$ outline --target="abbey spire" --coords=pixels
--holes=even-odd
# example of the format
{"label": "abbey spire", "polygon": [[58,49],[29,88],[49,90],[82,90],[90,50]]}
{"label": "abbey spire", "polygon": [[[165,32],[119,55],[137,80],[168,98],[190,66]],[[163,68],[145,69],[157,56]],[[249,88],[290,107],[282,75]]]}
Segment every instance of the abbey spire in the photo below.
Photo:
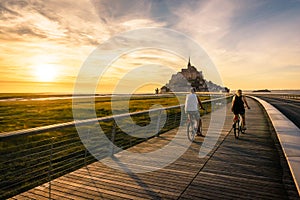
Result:
{"label": "abbey spire", "polygon": [[190,58],[189,56],[189,59],[187,67],[190,68],[191,67]]}

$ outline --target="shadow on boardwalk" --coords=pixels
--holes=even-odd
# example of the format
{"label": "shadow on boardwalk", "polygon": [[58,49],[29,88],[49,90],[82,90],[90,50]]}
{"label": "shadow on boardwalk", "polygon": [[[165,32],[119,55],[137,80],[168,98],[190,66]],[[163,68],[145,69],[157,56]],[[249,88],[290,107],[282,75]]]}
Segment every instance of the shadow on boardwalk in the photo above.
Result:
{"label": "shadow on boardwalk", "polygon": [[[251,109],[247,113],[248,131],[237,140],[230,131],[232,122],[232,114],[228,112],[226,118],[225,124],[218,142],[213,151],[201,160],[198,155],[203,139],[199,137],[179,159],[166,167],[152,172],[135,174],[133,173],[124,173],[108,167],[100,162],[94,163],[57,179],[51,182],[51,198],[54,199],[290,199],[298,199],[298,195],[289,173],[281,152],[276,149],[278,145],[272,138],[272,129],[260,106],[254,100],[248,99]],[[173,137],[177,130],[173,130],[158,137],[133,147],[129,150],[136,152],[148,152],[166,145]],[[45,184],[16,196],[12,199],[49,199],[49,185]],[[208,127],[210,115],[206,115],[203,118],[204,133]],[[229,111],[230,105],[226,108]]]}

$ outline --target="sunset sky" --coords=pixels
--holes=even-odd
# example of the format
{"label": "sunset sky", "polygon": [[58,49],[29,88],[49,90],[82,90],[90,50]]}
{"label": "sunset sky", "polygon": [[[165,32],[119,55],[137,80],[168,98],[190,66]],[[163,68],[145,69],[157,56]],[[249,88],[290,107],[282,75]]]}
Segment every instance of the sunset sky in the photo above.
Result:
{"label": "sunset sky", "polygon": [[[0,92],[65,92],[72,93],[75,81],[81,67],[92,52],[103,43],[113,37],[126,31],[150,27],[165,28],[176,31],[185,35],[198,43],[211,59],[217,69],[224,85],[232,89],[300,89],[300,0],[158,0],[46,0],[0,0]],[[112,64],[105,75],[97,92],[109,93],[115,86],[114,84],[137,66],[156,64],[169,67],[176,71],[186,66],[188,57],[184,58],[169,52],[142,49],[134,51],[122,56]],[[165,67],[161,67],[162,71],[151,75],[151,70],[144,69],[143,76],[157,77],[157,84],[141,86],[143,92],[154,92],[154,86],[160,87],[169,80],[173,70],[168,74]],[[203,72],[206,79],[214,81],[201,66],[195,66]],[[197,60],[191,52],[191,62]],[[127,83],[134,84],[134,80]]]}

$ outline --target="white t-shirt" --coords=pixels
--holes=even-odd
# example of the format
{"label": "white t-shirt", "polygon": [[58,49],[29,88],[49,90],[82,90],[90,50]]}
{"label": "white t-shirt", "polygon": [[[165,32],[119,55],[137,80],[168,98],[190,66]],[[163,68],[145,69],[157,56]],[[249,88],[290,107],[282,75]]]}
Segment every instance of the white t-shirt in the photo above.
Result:
{"label": "white t-shirt", "polygon": [[189,93],[186,97],[185,106],[185,112],[190,111],[198,111],[198,100],[196,94],[192,93],[190,95]]}

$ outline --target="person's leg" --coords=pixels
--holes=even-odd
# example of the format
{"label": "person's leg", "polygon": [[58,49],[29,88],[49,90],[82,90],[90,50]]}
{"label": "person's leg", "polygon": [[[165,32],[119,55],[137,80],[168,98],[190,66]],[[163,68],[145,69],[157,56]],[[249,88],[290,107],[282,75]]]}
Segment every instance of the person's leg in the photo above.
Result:
{"label": "person's leg", "polygon": [[205,136],[202,134],[202,129],[200,131],[200,128],[202,128],[202,122],[200,115],[200,114],[198,111],[195,115],[197,120],[198,126],[197,131],[197,135],[201,136]]}
{"label": "person's leg", "polygon": [[189,123],[191,119],[189,111],[187,114],[187,119]]}
{"label": "person's leg", "polygon": [[188,117],[187,122],[188,125],[190,122],[190,126],[194,125],[194,127],[190,127],[196,132],[198,125],[199,124],[192,124],[194,123],[198,123],[195,117],[194,113],[190,112],[187,113],[187,119]]}
{"label": "person's leg", "polygon": [[234,113],[233,122],[233,127],[236,122],[237,122],[238,118],[238,114]]}
{"label": "person's leg", "polygon": [[202,132],[200,130],[201,126],[202,128],[202,123],[201,118],[199,118],[198,123],[198,128],[197,133],[202,134]]}
{"label": "person's leg", "polygon": [[188,123],[189,121],[192,125],[194,122],[194,126],[193,128],[196,132],[198,128],[198,119],[196,113],[192,111],[188,112]]}
{"label": "person's leg", "polygon": [[246,122],[245,117],[245,113],[243,114],[241,114],[242,120],[242,128],[245,129],[246,129]]}

